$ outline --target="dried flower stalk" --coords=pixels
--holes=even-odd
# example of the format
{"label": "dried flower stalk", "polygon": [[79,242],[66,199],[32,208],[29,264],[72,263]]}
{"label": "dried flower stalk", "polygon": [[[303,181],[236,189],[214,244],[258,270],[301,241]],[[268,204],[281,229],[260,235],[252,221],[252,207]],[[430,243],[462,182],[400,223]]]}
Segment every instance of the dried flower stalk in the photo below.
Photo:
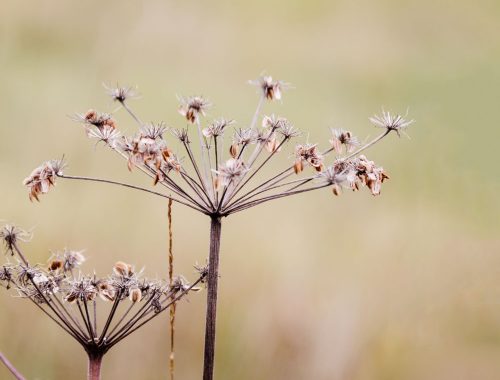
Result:
{"label": "dried flower stalk", "polygon": [[[107,89],[109,93],[133,119],[138,125],[138,131],[135,136],[125,137],[120,133],[115,116],[91,110],[75,117],[83,124],[88,137],[106,145],[127,161],[129,170],[139,169],[151,178],[153,185],[162,187],[163,191],[155,191],[137,186],[106,179],[63,175],[61,162],[49,162],[36,169],[25,181],[29,189],[30,199],[39,200],[39,195],[47,192],[58,178],[111,183],[167,198],[209,216],[211,221],[208,272],[206,280],[208,289],[205,342],[204,380],[212,380],[215,349],[215,330],[219,255],[222,218],[270,201],[330,187],[336,197],[345,189],[356,191],[366,187],[372,195],[379,195],[382,183],[389,178],[385,170],[366,157],[363,152],[393,132],[399,135],[414,122],[402,116],[383,111],[381,116],[375,116],[369,119],[376,127],[383,128],[382,134],[364,145],[349,131],[334,128],[328,146],[322,150],[319,145],[306,142],[296,144],[293,150],[293,161],[286,161],[268,178],[259,178],[262,169],[276,159],[288,144],[299,136],[300,132],[284,117],[261,114],[266,101],[282,100],[284,90],[289,88],[288,84],[267,75],[249,83],[256,85],[260,94],[256,110],[248,127],[235,129],[230,143],[227,137],[227,132],[234,121],[220,118],[203,127],[202,122],[213,103],[199,96],[180,98],[179,113],[185,118],[186,128],[168,129],[161,123],[144,124],[127,103],[130,95],[136,93],[128,88]],[[163,136],[168,131],[172,134],[173,141]],[[184,153],[184,159],[178,155],[179,150]],[[196,138],[191,138],[192,133],[197,134]],[[261,127],[257,126],[261,116]]]}
{"label": "dried flower stalk", "polygon": [[[106,277],[98,277],[94,274],[82,274],[79,267],[86,260],[81,251],[65,250],[52,256],[47,265],[31,265],[18,245],[21,237],[27,234],[23,229],[7,225],[0,229],[0,234],[9,254],[17,257],[17,263],[6,263],[0,267],[0,286],[14,290],[18,297],[29,300],[83,347],[88,356],[88,379],[100,379],[101,363],[104,356],[111,348],[184,297],[190,292],[200,290],[197,285],[203,281],[203,274],[191,285],[181,276],[174,277],[170,284],[160,280],[151,280],[142,277],[142,271],[137,272],[132,265],[119,261],[114,265],[112,274]],[[98,326],[98,313],[104,313],[104,326]],[[107,302],[111,307],[104,307]]]}

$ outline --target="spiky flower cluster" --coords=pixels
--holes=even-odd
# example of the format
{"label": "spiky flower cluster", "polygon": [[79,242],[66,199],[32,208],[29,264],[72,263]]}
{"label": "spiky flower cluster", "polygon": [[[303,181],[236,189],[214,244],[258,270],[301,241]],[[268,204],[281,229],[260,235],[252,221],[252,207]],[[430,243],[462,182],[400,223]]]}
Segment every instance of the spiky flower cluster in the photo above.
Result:
{"label": "spiky flower cluster", "polygon": [[[108,89],[108,93],[139,123],[136,136],[126,137],[119,132],[113,115],[91,111],[76,117],[85,127],[88,136],[107,145],[127,160],[129,169],[137,168],[149,175],[153,180],[153,184],[162,186],[167,192],[156,192],[139,188],[171,199],[210,216],[225,216],[268,201],[331,186],[334,194],[339,195],[344,187],[355,191],[366,186],[373,195],[380,194],[381,184],[388,176],[383,169],[360,153],[393,131],[398,134],[414,122],[385,111],[380,115],[369,119],[375,126],[384,128],[383,134],[363,145],[350,131],[332,128],[328,146],[322,149],[319,144],[306,142],[295,144],[292,162],[281,162],[281,168],[267,178],[257,179],[256,174],[282,151],[285,146],[301,134],[285,117],[262,114],[264,101],[281,100],[283,91],[289,87],[285,82],[274,80],[269,75],[250,82],[259,87],[260,95],[257,109],[250,124],[246,127],[233,129],[234,120],[219,118],[202,127],[202,121],[212,104],[201,96],[181,98],[179,112],[185,119],[188,127],[167,129],[163,123],[144,124],[133,112],[127,102],[131,89],[127,88]],[[37,169],[25,182],[30,189],[30,198],[38,199],[38,194],[47,192],[55,177],[94,180],[86,177],[65,177],[52,161]],[[234,132],[229,143],[226,135],[231,128]],[[168,130],[173,138],[164,137]],[[193,132],[198,137],[189,138]],[[98,180],[102,182],[117,182],[105,180]]]}
{"label": "spiky flower cluster", "polygon": [[[132,265],[119,261],[114,265],[112,274],[101,278],[94,274],[83,274],[79,266],[86,260],[81,251],[66,250],[53,254],[46,265],[30,265],[18,244],[28,234],[21,229],[6,225],[0,231],[0,235],[9,251],[17,254],[17,263],[7,263],[0,266],[0,286],[14,290],[20,298],[28,299],[84,347],[87,352],[94,351],[103,354],[120,341],[191,292],[201,289],[195,285],[202,283],[206,274],[198,269],[199,277],[192,285],[182,276],[177,276],[171,284],[162,280],[152,280],[142,277],[142,271],[136,271]],[[105,321],[99,329],[97,321]],[[100,303],[109,303],[112,307],[106,307]]]}

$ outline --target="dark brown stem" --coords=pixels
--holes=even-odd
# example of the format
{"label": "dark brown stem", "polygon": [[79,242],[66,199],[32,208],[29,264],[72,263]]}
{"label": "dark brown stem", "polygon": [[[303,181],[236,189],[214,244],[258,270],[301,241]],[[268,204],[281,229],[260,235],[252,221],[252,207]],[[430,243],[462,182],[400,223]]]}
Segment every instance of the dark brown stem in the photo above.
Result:
{"label": "dark brown stem", "polygon": [[101,378],[101,367],[103,355],[101,352],[89,352],[88,355],[88,374],[87,379],[90,380],[100,380]]}
{"label": "dark brown stem", "polygon": [[216,318],[217,296],[219,258],[221,231],[221,220],[220,216],[212,216],[211,223],[210,238],[209,269],[207,281],[208,292],[207,293],[207,308],[206,315],[205,338],[204,364],[203,380],[212,380],[214,371],[215,346],[216,330]]}
{"label": "dark brown stem", "polygon": [[[175,352],[175,315],[176,305],[174,302],[170,307],[169,323],[170,331],[170,344],[169,367],[170,379],[173,380],[174,379],[175,357],[174,350]],[[173,281],[174,262],[173,247],[173,241],[172,218],[172,202],[173,201],[169,200],[168,205],[168,230],[169,242],[168,246],[169,268],[169,286],[172,287]],[[174,296],[170,297],[173,301]]]}
{"label": "dark brown stem", "polygon": [[25,380],[25,378],[14,366],[3,354],[3,353],[0,352],[0,361],[4,364],[17,380]]}

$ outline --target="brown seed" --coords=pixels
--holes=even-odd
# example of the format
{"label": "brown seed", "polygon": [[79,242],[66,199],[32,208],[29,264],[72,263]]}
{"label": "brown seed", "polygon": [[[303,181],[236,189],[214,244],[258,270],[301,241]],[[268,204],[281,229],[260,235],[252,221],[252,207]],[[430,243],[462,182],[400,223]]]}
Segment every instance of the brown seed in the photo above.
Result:
{"label": "brown seed", "polygon": [[88,110],[84,116],[86,120],[91,120],[95,119],[97,115],[95,110],[91,109],[89,110]]}
{"label": "brown seed", "polygon": [[64,263],[60,260],[52,260],[49,264],[49,270],[51,271],[55,271],[61,268],[62,268],[63,264]]}
{"label": "brown seed", "polygon": [[238,145],[236,144],[232,144],[230,148],[229,152],[232,158],[236,158],[237,157],[239,152]]}
{"label": "brown seed", "polygon": [[336,183],[334,186],[333,184],[332,191],[335,196],[339,196],[341,192],[341,188]]}
{"label": "brown seed", "polygon": [[303,165],[302,160],[299,160],[295,162],[294,167],[295,174],[298,174],[303,171]]}

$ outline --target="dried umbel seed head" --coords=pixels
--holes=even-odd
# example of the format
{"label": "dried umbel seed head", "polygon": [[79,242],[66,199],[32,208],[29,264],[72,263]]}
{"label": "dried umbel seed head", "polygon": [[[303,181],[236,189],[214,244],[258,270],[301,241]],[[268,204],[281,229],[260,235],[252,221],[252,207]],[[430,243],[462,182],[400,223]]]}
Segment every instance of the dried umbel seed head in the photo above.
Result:
{"label": "dried umbel seed head", "polygon": [[414,120],[405,120],[406,114],[404,117],[400,115],[396,114],[392,115],[390,113],[383,110],[381,115],[376,115],[368,119],[377,127],[384,128],[390,131],[396,131],[399,137],[401,131],[405,130],[409,126],[414,123]]}
{"label": "dried umbel seed head", "polygon": [[289,123],[287,119],[282,117],[278,117],[273,114],[270,116],[264,116],[262,122],[262,127],[265,128],[273,130],[273,131],[278,130],[282,128],[287,124]]}
{"label": "dried umbel seed head", "polygon": [[218,171],[214,171],[217,175],[218,183],[216,183],[220,186],[225,187],[235,182],[245,174],[248,170],[245,165],[243,161],[238,159],[229,159],[222,165]]}
{"label": "dried umbel seed head", "polygon": [[272,76],[263,76],[258,79],[250,81],[248,82],[261,88],[263,96],[267,99],[272,100],[281,100],[283,90],[288,88],[289,86],[288,84],[282,81],[277,80],[273,80]]}
{"label": "dried umbel seed head", "polygon": [[113,272],[118,276],[127,277],[131,277],[134,273],[133,266],[129,264],[125,263],[121,261],[117,261],[119,262],[116,262],[113,268]]}
{"label": "dried umbel seed head", "polygon": [[356,147],[360,145],[358,139],[354,136],[350,133],[352,132],[341,129],[331,129],[332,137],[329,141],[333,148],[336,152],[341,153],[342,151],[342,146],[345,146],[347,152],[352,152]]}
{"label": "dried umbel seed head", "polygon": [[147,124],[142,126],[140,130],[140,135],[143,137],[148,138],[153,140],[162,139],[163,139],[163,135],[167,130],[165,123],[161,122],[159,123],[153,123]]}
{"label": "dried umbel seed head", "polygon": [[136,87],[121,87],[117,85],[116,87],[112,87],[108,86],[105,84],[103,84],[104,87],[109,96],[115,101],[117,101],[121,103],[125,102],[127,99],[135,98],[138,96]]}
{"label": "dried umbel seed head", "polygon": [[142,293],[140,289],[138,288],[134,288],[130,290],[129,297],[130,301],[131,301],[134,303],[140,302],[142,298]]}
{"label": "dried umbel seed head", "polygon": [[235,130],[235,133],[233,137],[233,143],[237,145],[246,145],[255,143],[257,140],[257,135],[253,129],[249,128],[241,129],[242,128]]}
{"label": "dried umbel seed head", "polygon": [[203,135],[207,138],[216,137],[223,135],[225,129],[229,126],[235,123],[234,122],[233,120],[227,120],[223,118],[219,118],[221,119],[216,120],[206,128],[205,127],[202,131]]}
{"label": "dried umbel seed head", "polygon": [[96,144],[102,142],[112,148],[115,149],[121,145],[122,139],[121,133],[113,127],[109,126],[110,125],[106,125],[101,128],[87,128],[86,132],[88,137],[92,139],[96,139],[97,140]]}
{"label": "dried umbel seed head", "polygon": [[32,202],[33,199],[39,201],[39,195],[44,194],[48,192],[51,186],[54,186],[56,181],[56,177],[62,175],[62,171],[65,165],[62,160],[52,160],[44,163],[40,166],[33,170],[29,177],[26,178],[23,182],[24,185],[28,187],[29,193],[29,198]]}
{"label": "dried umbel seed head", "polygon": [[99,129],[101,129],[107,126],[113,129],[116,128],[116,124],[109,114],[104,113],[100,113],[90,108],[86,113],[80,114],[76,114],[73,119],[78,122],[83,123],[88,126],[93,126]]}
{"label": "dried umbel seed head", "polygon": [[[299,169],[301,163],[306,162],[311,166],[317,171],[319,172],[323,170],[323,162],[324,158],[322,154],[318,152],[317,145],[315,144],[306,144],[304,145],[298,144],[295,149],[295,155],[296,159],[295,163]],[[301,169],[300,171],[296,171],[296,173],[300,173]]]}
{"label": "dried umbel seed head", "polygon": [[205,112],[212,104],[200,96],[193,96],[186,98],[180,98],[181,104],[179,108],[179,113],[185,117],[190,123],[194,123],[198,122],[200,115],[205,117]]}
{"label": "dried umbel seed head", "polygon": [[32,234],[16,226],[7,224],[3,226],[0,230],[0,238],[3,242],[7,253],[14,254],[14,248],[18,241],[26,242],[31,240]]}

